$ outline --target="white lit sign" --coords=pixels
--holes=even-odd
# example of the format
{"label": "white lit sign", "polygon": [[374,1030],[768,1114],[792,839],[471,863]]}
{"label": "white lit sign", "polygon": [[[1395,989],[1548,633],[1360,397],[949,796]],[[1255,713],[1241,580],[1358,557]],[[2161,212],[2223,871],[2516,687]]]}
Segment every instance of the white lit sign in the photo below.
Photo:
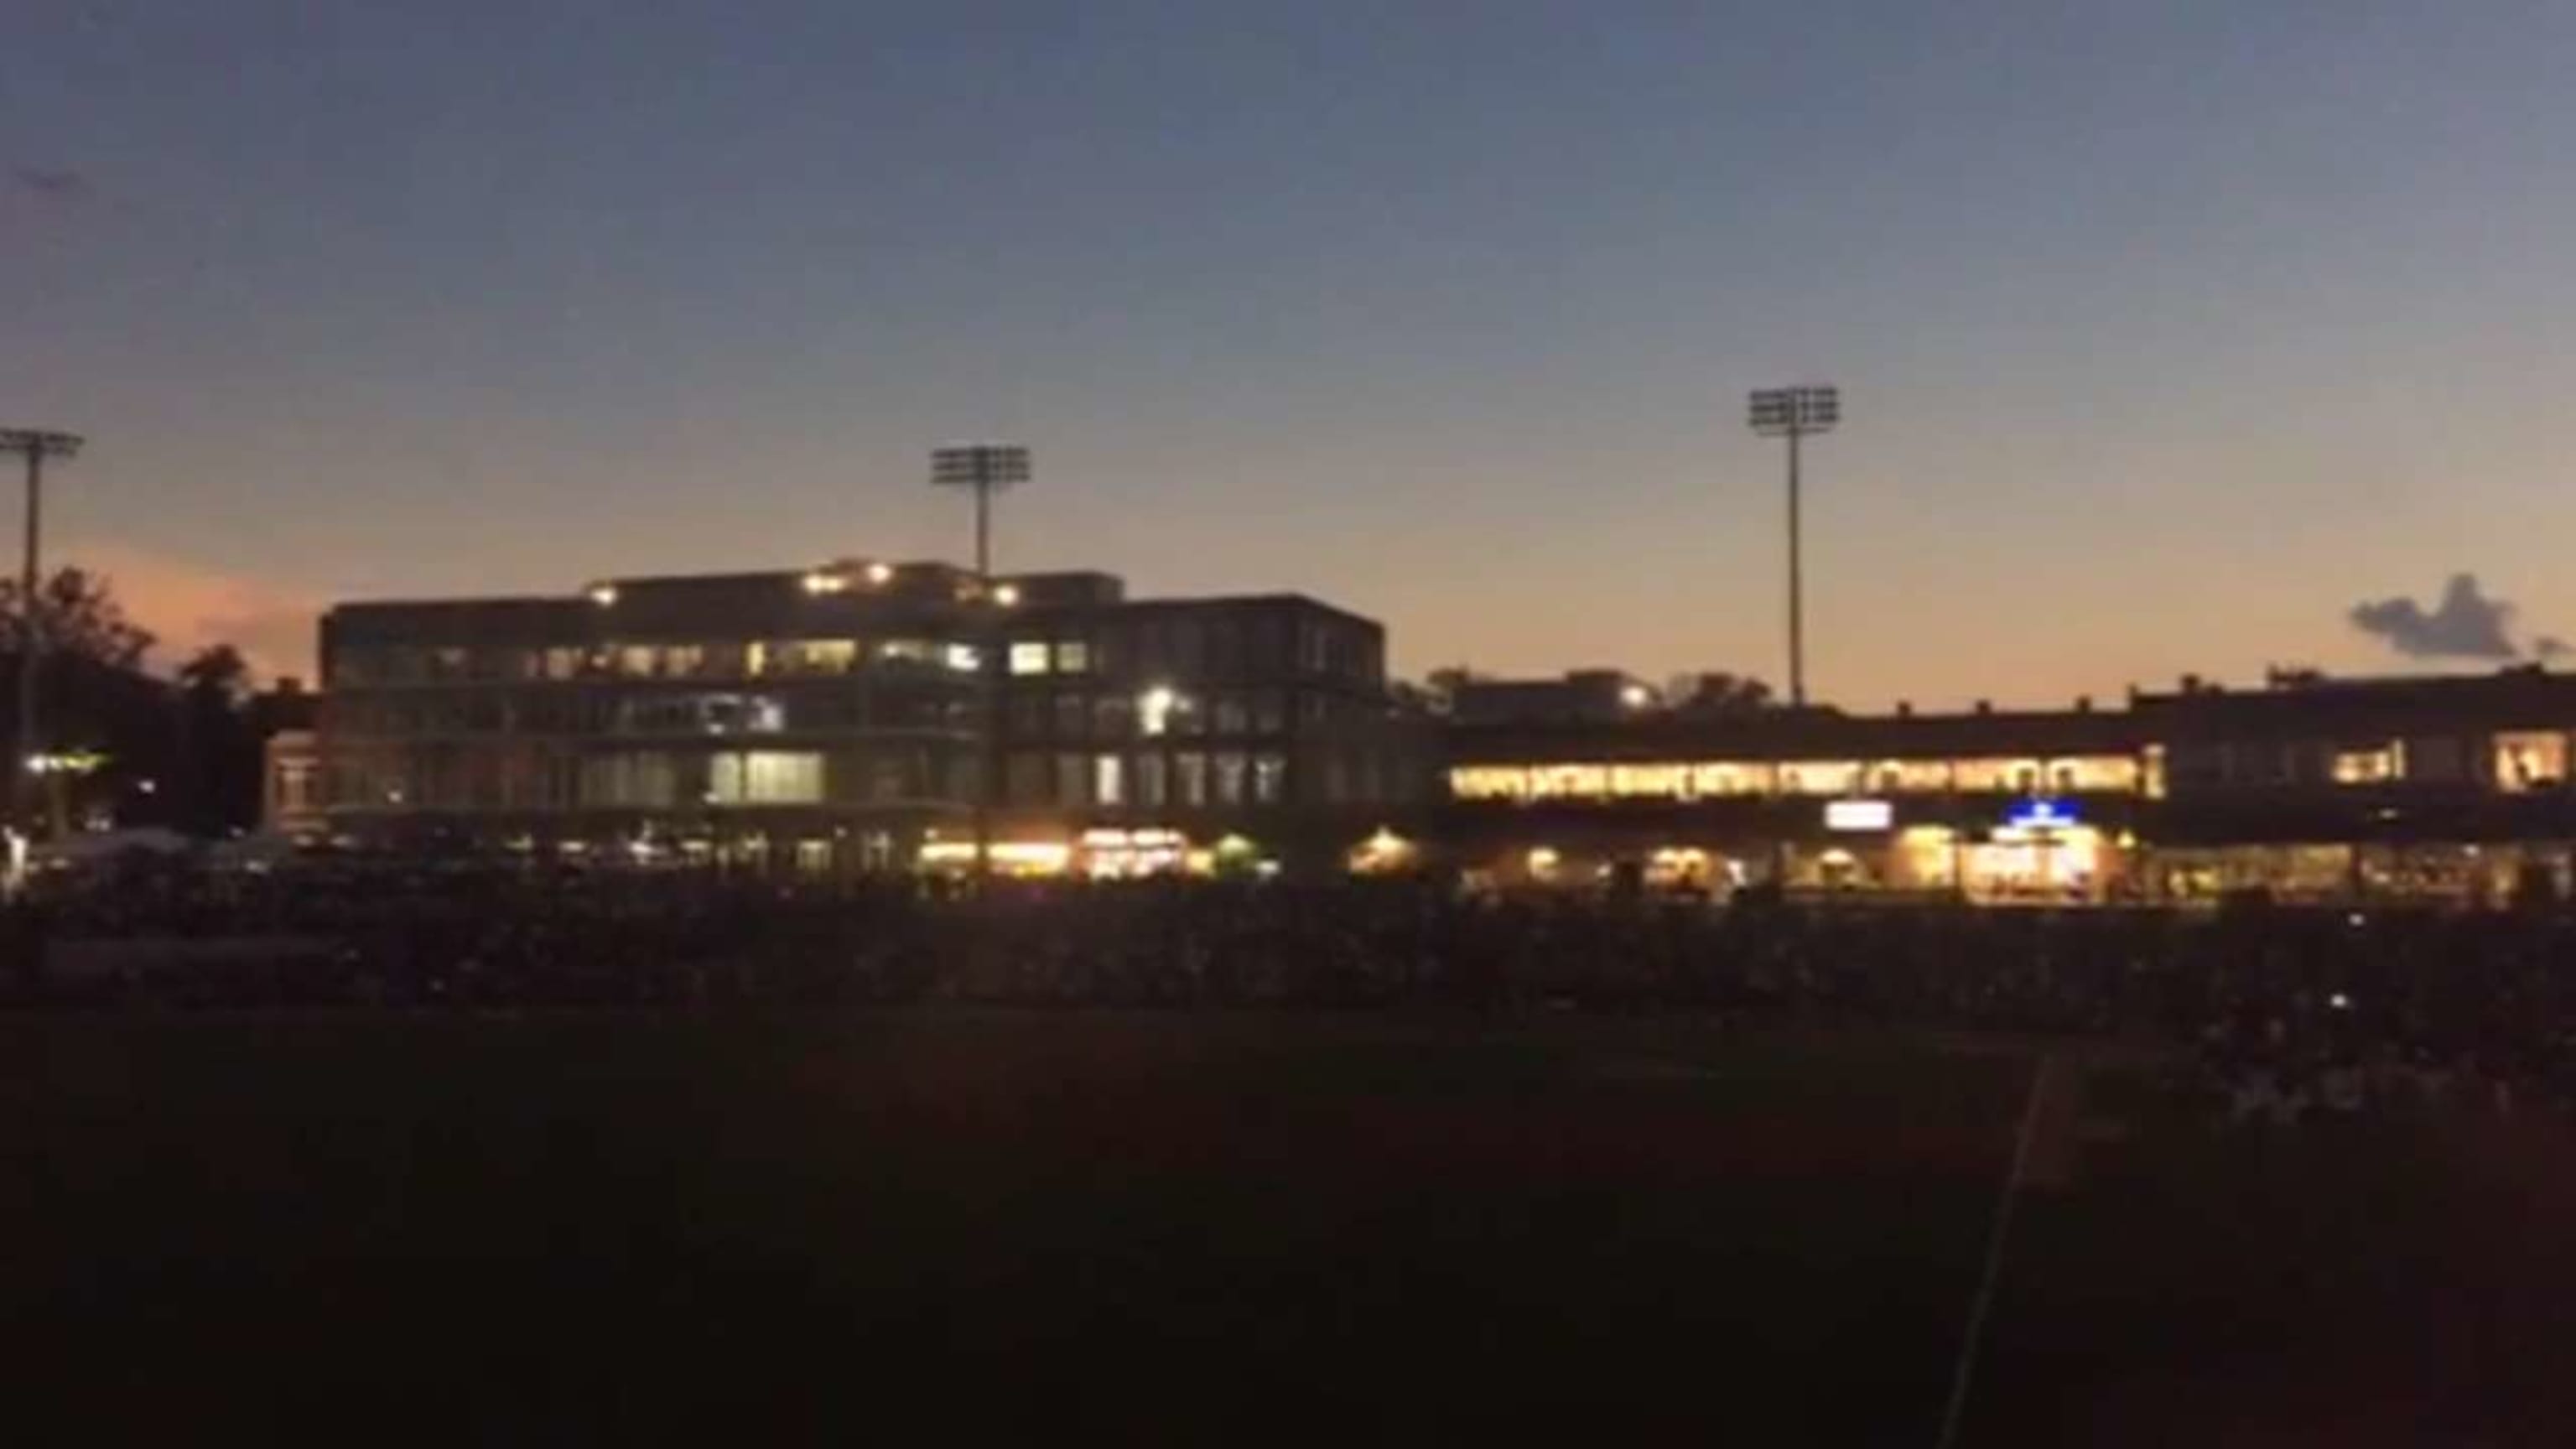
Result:
{"label": "white lit sign", "polygon": [[1891,802],[1879,799],[1839,799],[1826,802],[1824,816],[1826,829],[1843,832],[1861,832],[1884,831],[1892,827],[1893,813]]}

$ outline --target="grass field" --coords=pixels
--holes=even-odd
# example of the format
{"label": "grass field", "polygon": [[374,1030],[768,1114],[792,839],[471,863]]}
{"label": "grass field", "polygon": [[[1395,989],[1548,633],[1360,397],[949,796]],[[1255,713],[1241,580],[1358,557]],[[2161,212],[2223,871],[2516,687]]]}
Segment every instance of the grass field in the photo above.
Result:
{"label": "grass field", "polygon": [[[921,1014],[792,1022],[733,1019],[33,1019],[0,1024],[11,1166],[0,1210],[17,1365],[105,1434],[142,1425],[195,1437],[247,1420],[528,1444],[715,1433],[847,1440],[929,1420],[948,1438],[1016,1419],[1035,1430],[1173,1443],[1325,1432],[1362,1443],[1554,1425],[1602,1439],[1687,1430],[1848,1444],[1933,1444],[2032,1068],[2028,1056],[1879,1033],[1730,1036],[1696,1024],[1555,1019],[1506,1027],[1342,1017]],[[2127,1123],[2127,1139],[2087,1151],[2067,1187],[2023,1198],[1962,1443],[2557,1443],[2572,1271],[2549,1153],[2412,1131],[2219,1140],[2108,1083],[2084,1107]]]}

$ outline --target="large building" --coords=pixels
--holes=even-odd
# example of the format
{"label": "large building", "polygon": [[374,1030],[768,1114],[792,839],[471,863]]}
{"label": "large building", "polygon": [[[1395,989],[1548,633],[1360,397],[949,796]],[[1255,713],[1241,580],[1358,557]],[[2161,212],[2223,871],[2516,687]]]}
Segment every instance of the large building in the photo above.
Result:
{"label": "large building", "polygon": [[2289,673],[2247,692],[2187,681],[2110,708],[1863,715],[1718,697],[1669,706],[1641,682],[1604,670],[1544,681],[1467,681],[1446,718],[1398,714],[1386,688],[1384,631],[1374,622],[1298,595],[1129,600],[1120,579],[1100,573],[1020,574],[983,587],[947,564],[851,560],[803,571],[602,581],[562,596],[339,606],[323,622],[324,697],[307,774],[297,739],[277,753],[275,815],[345,841],[736,863],[813,871],[965,867],[982,828],[999,870],[1120,874],[1177,868],[1433,863],[1502,885],[1587,885],[1601,881],[1959,895],[1984,902],[2198,900],[2256,888],[2287,897],[2494,900],[2569,877],[2576,799],[2565,783],[2576,738],[2576,678],[2521,667],[2489,675],[2342,682]]}
{"label": "large building", "polygon": [[2491,675],[2338,682],[2284,674],[2259,691],[2234,692],[2189,679],[2174,693],[2133,695],[2126,709],[1856,716],[1825,709],[1756,711],[1699,720],[1653,710],[1613,723],[1485,726],[1461,721],[1448,733],[1447,804],[1436,835],[1462,868],[1502,881],[1587,881],[1632,871],[1649,880],[1732,882],[1770,878],[1798,888],[1955,892],[1983,901],[2197,900],[2253,889],[2285,898],[2503,900],[2524,889],[2568,886],[2576,807],[2567,772],[2576,729],[2576,678],[2523,667]]}
{"label": "large building", "polygon": [[328,832],[346,841],[703,858],[818,871],[969,862],[981,814],[1002,870],[1147,869],[1222,852],[1248,862],[1334,855],[1431,781],[1388,717],[1380,625],[1299,595],[1128,601],[1119,578],[1095,573],[1013,575],[986,591],[972,575],[944,564],[846,560],[805,571],[602,580],[566,596],[342,604],[322,621],[325,703],[316,735]]}

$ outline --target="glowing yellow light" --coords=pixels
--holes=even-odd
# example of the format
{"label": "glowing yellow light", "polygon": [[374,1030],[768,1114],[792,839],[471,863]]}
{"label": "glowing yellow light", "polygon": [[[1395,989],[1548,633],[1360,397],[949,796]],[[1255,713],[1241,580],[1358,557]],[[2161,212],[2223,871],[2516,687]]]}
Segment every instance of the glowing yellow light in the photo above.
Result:
{"label": "glowing yellow light", "polygon": [[1021,602],[1021,592],[1017,584],[1003,583],[996,587],[993,595],[996,603],[1003,607],[1015,607]]}
{"label": "glowing yellow light", "polygon": [[1347,859],[1348,869],[1362,873],[1400,870],[1408,867],[1415,853],[1412,844],[1382,825],[1375,833],[1351,849]]}
{"label": "glowing yellow light", "polygon": [[846,589],[847,581],[842,575],[826,570],[816,570],[803,575],[802,585],[806,594],[819,596],[840,593]]}
{"label": "glowing yellow light", "polygon": [[603,607],[612,606],[618,602],[619,592],[616,584],[605,582],[591,584],[586,590],[587,596],[593,604]]}
{"label": "glowing yellow light", "polygon": [[1542,846],[1530,849],[1525,856],[1526,869],[1533,878],[1545,879],[1553,875],[1561,863],[1561,857],[1558,851],[1550,847]]}
{"label": "glowing yellow light", "polygon": [[1623,686],[1620,697],[1623,705],[1632,710],[1646,708],[1652,701],[1652,692],[1645,684],[1632,682]]}
{"label": "glowing yellow light", "polygon": [[892,565],[882,561],[868,563],[865,570],[865,576],[869,584],[882,587],[893,579],[895,571]]}
{"label": "glowing yellow light", "polygon": [[[1060,841],[995,841],[989,847],[989,860],[994,869],[1012,875],[1053,875],[1063,873],[1072,860],[1072,846]],[[924,867],[943,868],[972,867],[976,857],[976,848],[972,842],[952,841],[925,842],[918,855]]]}

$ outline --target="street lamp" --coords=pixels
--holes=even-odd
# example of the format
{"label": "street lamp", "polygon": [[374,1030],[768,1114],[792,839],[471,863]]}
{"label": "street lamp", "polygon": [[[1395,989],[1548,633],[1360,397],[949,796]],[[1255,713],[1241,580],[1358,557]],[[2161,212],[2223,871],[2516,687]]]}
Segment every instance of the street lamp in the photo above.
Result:
{"label": "street lamp", "polygon": [[[23,800],[27,782],[35,777],[28,764],[42,752],[38,701],[40,661],[45,644],[39,592],[43,468],[47,458],[70,458],[78,454],[85,439],[72,433],[51,430],[10,428],[0,430],[0,455],[15,454],[25,459],[25,529],[20,596],[18,737],[12,759],[16,788],[11,791],[13,802],[25,805],[27,820],[35,814],[32,803]],[[50,832],[58,837],[65,832],[66,801],[60,777],[49,777]]]}
{"label": "street lamp", "polygon": [[993,442],[942,445],[931,453],[933,486],[971,489],[974,497],[974,569],[977,643],[981,646],[979,767],[974,790],[974,871],[979,882],[989,877],[991,858],[991,818],[1000,764],[997,747],[998,675],[1002,658],[997,602],[1006,607],[1018,601],[1015,586],[1007,599],[998,598],[992,584],[991,535],[991,499],[999,491],[1031,481],[1031,451],[1023,446]]}
{"label": "street lamp", "polygon": [[1838,425],[1840,408],[1838,388],[1829,385],[1757,390],[1750,394],[1749,423],[1753,431],[1764,437],[1784,437],[1787,441],[1788,628],[1791,705],[1803,708],[1805,700],[1800,461],[1800,438],[1830,432]]}

